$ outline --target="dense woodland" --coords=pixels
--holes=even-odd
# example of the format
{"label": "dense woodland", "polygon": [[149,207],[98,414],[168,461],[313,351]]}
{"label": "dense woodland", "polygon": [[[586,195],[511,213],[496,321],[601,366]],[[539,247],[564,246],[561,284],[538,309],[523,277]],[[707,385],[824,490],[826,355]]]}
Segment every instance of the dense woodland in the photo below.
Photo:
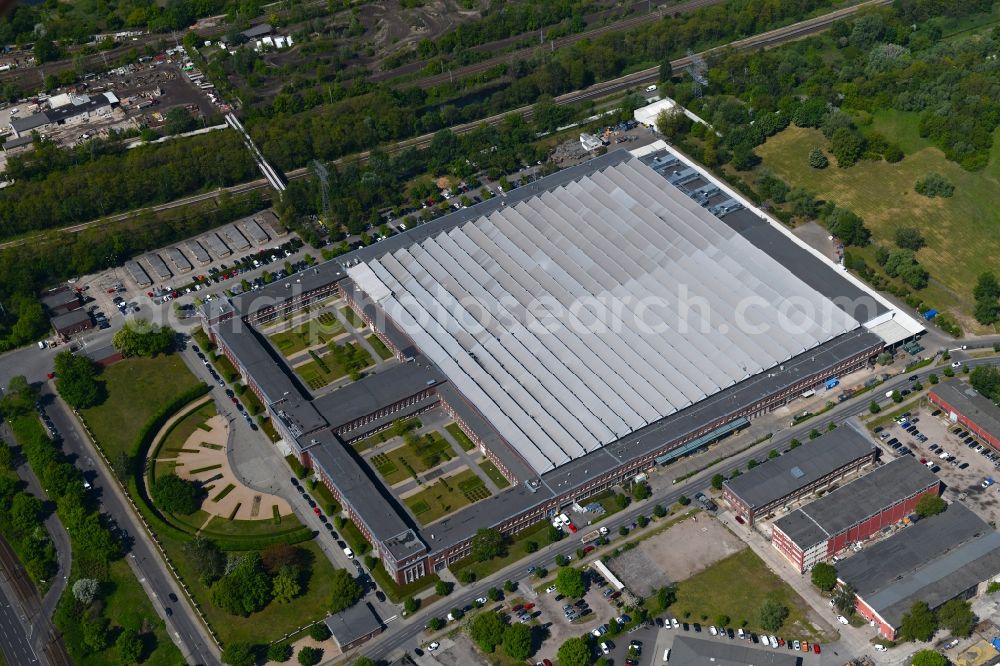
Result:
{"label": "dense woodland", "polygon": [[56,228],[115,213],[167,202],[192,193],[244,182],[257,176],[256,166],[236,132],[224,131],[127,150],[120,141],[90,142],[74,150],[62,149],[40,141],[36,149],[10,159],[9,173],[18,181],[15,186],[0,191],[0,239],[6,239],[28,231]]}
{"label": "dense woodland", "polygon": [[[426,90],[415,87],[403,89],[357,80],[330,83],[330,69],[295,75],[269,105],[248,107],[248,125],[264,152],[284,168],[302,165],[314,158],[333,159],[379,145],[485,117],[588,86],[595,81],[609,79],[643,65],[648,66],[683,55],[688,48],[696,49],[760,32],[802,18],[815,9],[829,5],[827,0],[730,0],[724,3],[649,24],[633,31],[604,35],[593,41],[583,42],[537,59],[519,60],[490,74]],[[235,57],[223,56],[207,68],[218,78],[234,71],[251,72],[257,65],[255,55],[241,51]],[[240,93],[247,101],[255,101],[252,89]]]}

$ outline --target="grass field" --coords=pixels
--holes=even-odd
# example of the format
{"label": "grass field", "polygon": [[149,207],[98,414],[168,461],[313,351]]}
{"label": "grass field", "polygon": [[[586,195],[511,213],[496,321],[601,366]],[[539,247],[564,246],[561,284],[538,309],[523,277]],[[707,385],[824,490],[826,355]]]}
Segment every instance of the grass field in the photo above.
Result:
{"label": "grass field", "polygon": [[[312,390],[317,390],[347,375],[347,371],[336,361],[332,353],[319,354],[321,361],[314,359],[301,365],[295,366],[295,370]],[[369,367],[373,363],[367,351],[354,342],[348,342],[341,346],[350,347],[353,353],[362,355],[367,358],[368,362],[365,367]]]}
{"label": "grass field", "polygon": [[677,600],[670,610],[679,617],[711,623],[721,613],[730,617],[730,625],[736,628],[741,627],[760,632],[758,611],[765,599],[774,599],[789,609],[789,615],[779,633],[786,638],[814,640],[818,638],[813,627],[806,621],[807,610],[804,601],[785,583],[767,568],[764,562],[747,547],[678,584]]}
{"label": "grass field", "polygon": [[[368,437],[356,441],[352,443],[356,450],[360,452],[383,443],[397,436],[396,426],[400,422],[396,421],[392,428],[384,429]],[[412,417],[401,421],[404,432],[419,429],[423,425],[418,418]]]}
{"label": "grass field", "polygon": [[[156,457],[174,457],[184,446],[190,436],[196,432],[207,428],[206,424],[207,420],[216,415],[217,411],[213,402],[209,401],[186,416],[176,423],[164,439]],[[198,446],[194,443],[186,448],[192,449]]]}
{"label": "grass field", "polygon": [[[215,607],[211,601],[211,591],[200,580],[190,560],[183,552],[178,542],[166,540],[164,545],[195,598],[200,604],[210,624],[224,644],[235,641],[244,641],[258,644],[277,640],[291,630],[320,619],[326,615],[333,591],[329,583],[333,567],[315,542],[305,542],[295,546],[308,552],[312,562],[311,575],[303,587],[303,594],[288,604],[272,602],[261,611],[245,618],[231,615]],[[171,663],[181,663],[179,659]]]}
{"label": "grass field", "polygon": [[[150,601],[124,559],[111,563],[108,571],[109,579],[102,587],[104,610],[103,615],[109,619],[111,628],[124,627],[139,632],[145,623],[150,631],[140,634],[144,647],[141,660],[143,664],[155,666],[174,666],[183,662],[183,657],[168,635],[163,622],[155,611]],[[113,663],[119,663],[116,650],[113,645],[101,652],[81,654],[82,635],[75,626],[64,630],[64,639],[76,663],[82,666],[102,666]]]}
{"label": "grass field", "polygon": [[364,327],[366,325],[363,319],[349,306],[346,306],[339,309],[341,313],[352,326],[359,329]]}
{"label": "grass field", "polygon": [[366,337],[366,340],[371,346],[382,360],[389,360],[393,355],[379,337],[373,334]]}
{"label": "grass field", "polygon": [[481,479],[471,470],[467,469],[453,476],[440,479],[423,490],[402,500],[421,524],[426,525],[454,512],[467,505],[492,495]]}
{"label": "grass field", "polygon": [[[927,246],[919,251],[918,258],[931,274],[932,284],[920,294],[938,309],[957,306],[955,313],[968,315],[973,305],[971,290],[979,273],[994,268],[992,259],[1000,250],[1000,210],[994,204],[1000,197],[1000,141],[995,143],[989,165],[981,172],[968,172],[946,159],[940,151],[918,135],[916,113],[878,112],[866,131],[877,131],[902,147],[907,156],[896,165],[881,161],[863,161],[847,169],[837,168],[831,156],[831,166],[820,171],[807,167],[808,152],[814,147],[828,144],[818,130],[790,127],[770,139],[757,150],[765,165],[791,185],[803,187],[822,198],[852,209],[864,219],[876,241],[891,246],[895,229],[907,226],[919,228],[927,241]],[[913,190],[915,180],[935,171],[955,184],[955,195],[950,198],[925,198]],[[970,317],[960,318],[963,326],[973,328]],[[873,248],[862,253],[872,265]]]}
{"label": "grass field", "polygon": [[506,479],[493,462],[486,460],[478,464],[485,474],[496,484],[498,488],[503,489],[509,486],[510,482]]}
{"label": "grass field", "polygon": [[438,432],[433,432],[418,436],[425,448],[422,456],[412,444],[405,444],[385,453],[377,454],[370,459],[373,466],[390,486],[412,477],[410,470],[417,474],[424,472],[454,457],[454,452],[448,442]]}
{"label": "grass field", "polygon": [[325,343],[344,332],[344,327],[337,319],[328,313],[324,313],[326,317],[322,316],[309,320],[291,328],[269,336],[271,341],[284,355],[289,356],[299,352],[311,346]]}
{"label": "grass field", "polygon": [[116,455],[121,452],[130,453],[137,437],[144,424],[164,406],[186,391],[200,383],[188,369],[178,354],[150,358],[131,358],[105,368],[100,377],[105,383],[109,398],[102,404],[81,412],[108,458],[114,460]]}
{"label": "grass field", "polygon": [[458,424],[453,422],[445,426],[446,430],[465,451],[469,451],[476,447],[475,445]]}
{"label": "grass field", "polygon": [[527,544],[532,541],[538,549],[551,543],[548,537],[550,524],[544,520],[516,535],[511,543],[507,544],[507,550],[505,555],[483,562],[479,562],[470,557],[460,560],[449,567],[452,572],[458,577],[462,571],[468,570],[475,574],[477,579],[481,579],[504,568],[530,554]]}

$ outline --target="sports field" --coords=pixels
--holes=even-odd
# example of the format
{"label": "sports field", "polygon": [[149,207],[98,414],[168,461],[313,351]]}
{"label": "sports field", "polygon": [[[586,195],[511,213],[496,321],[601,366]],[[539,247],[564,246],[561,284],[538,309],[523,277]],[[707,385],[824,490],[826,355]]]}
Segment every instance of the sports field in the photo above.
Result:
{"label": "sports field", "polygon": [[[995,204],[1000,198],[1000,142],[995,143],[989,165],[982,172],[968,172],[944,157],[943,153],[918,135],[916,113],[878,112],[864,131],[876,131],[900,145],[906,155],[900,163],[892,164],[882,161],[863,161],[847,169],[839,169],[831,156],[831,166],[821,170],[808,168],[808,154],[812,148],[828,144],[819,131],[792,126],[773,137],[757,149],[764,165],[792,186],[803,187],[822,199],[850,208],[860,215],[871,230],[875,241],[891,246],[895,229],[902,227],[917,227],[927,240],[927,246],[919,251],[918,259],[930,272],[932,283],[920,296],[937,309],[949,309],[956,313],[967,330],[977,330],[969,315],[972,308],[971,290],[980,272],[995,269],[994,257],[1000,252],[1000,211]],[[926,198],[913,190],[915,180],[935,171],[956,185],[952,198]],[[863,254],[872,265],[873,250],[869,248]]]}

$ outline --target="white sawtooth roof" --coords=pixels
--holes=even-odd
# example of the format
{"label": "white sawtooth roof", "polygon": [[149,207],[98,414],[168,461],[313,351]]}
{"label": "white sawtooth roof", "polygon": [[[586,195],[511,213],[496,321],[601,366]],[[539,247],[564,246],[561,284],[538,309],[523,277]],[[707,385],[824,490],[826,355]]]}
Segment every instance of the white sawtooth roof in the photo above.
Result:
{"label": "white sawtooth roof", "polygon": [[[586,454],[859,326],[858,322],[639,161],[634,158],[347,270],[357,286],[373,299],[539,474]],[[777,324],[783,315],[793,318],[794,330]],[[766,326],[766,331],[746,330],[746,323]]]}

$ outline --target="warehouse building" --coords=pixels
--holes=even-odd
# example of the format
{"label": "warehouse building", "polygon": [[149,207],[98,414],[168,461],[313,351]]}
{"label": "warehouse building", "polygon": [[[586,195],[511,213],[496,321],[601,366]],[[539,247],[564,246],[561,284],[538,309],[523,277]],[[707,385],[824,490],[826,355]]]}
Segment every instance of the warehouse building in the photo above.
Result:
{"label": "warehouse building", "polygon": [[[279,434],[340,500],[398,582],[407,582],[467,557],[476,528],[494,527],[510,535],[653,466],[657,460],[784,404],[832,377],[866,366],[888,342],[868,325],[873,317],[897,316],[910,336],[922,328],[834,266],[749,205],[721,220],[651,168],[655,147],[647,155],[615,151],[328,262],[254,292],[203,305],[202,324],[265,405]],[[448,413],[512,486],[423,528],[345,442],[389,426],[395,418],[433,405]],[[343,297],[396,357],[389,366],[351,386],[314,397],[275,348],[253,328],[333,297]],[[875,448],[836,431],[822,440],[852,454],[829,469],[843,473],[871,461]],[[589,326],[610,303],[659,302],[642,320],[612,321],[610,326]],[[682,283],[708,302],[710,312],[694,312],[687,332],[671,326],[683,305],[671,290]],[[749,318],[768,330],[748,330],[732,317],[740,298],[758,303]],[[794,327],[766,326],[784,318],[782,306],[792,296],[805,306]],[[737,195],[723,186],[722,201]],[[705,187],[704,175],[689,186]]]}
{"label": "warehouse building", "polygon": [[92,328],[93,324],[92,320],[89,314],[82,309],[76,309],[58,315],[52,318],[50,322],[55,333],[65,338],[75,335]]}
{"label": "warehouse building", "polygon": [[129,274],[140,288],[145,288],[152,285],[152,281],[144,268],[136,261],[132,260],[125,262],[125,267]]}
{"label": "warehouse building", "polygon": [[984,521],[959,502],[954,502],[942,513],[923,520],[872,546],[838,564],[839,583],[852,585],[857,592],[856,609],[860,615],[877,626],[880,635],[892,641],[896,638],[904,614],[918,601],[926,602],[932,611],[954,598],[968,599],[982,592],[988,583],[1000,576],[1000,535]]}
{"label": "warehouse building", "polygon": [[938,495],[941,489],[938,477],[926,467],[910,456],[902,456],[778,519],[773,524],[771,543],[801,572],[805,572],[818,563],[826,560],[850,545],[863,540],[902,521],[907,521],[921,497],[929,494]]}
{"label": "warehouse building", "polygon": [[58,95],[50,99],[50,108],[30,115],[23,118],[16,118],[11,121],[11,127],[15,138],[30,137],[33,131],[41,131],[54,125],[70,124],[87,120],[92,115],[100,116],[109,114],[114,106],[118,105],[118,99],[111,91],[91,96],[86,95],[66,94]]}
{"label": "warehouse building", "polygon": [[789,503],[823,489],[875,461],[877,449],[871,441],[848,424],[807,442],[777,458],[768,461],[734,479],[724,482],[722,498],[732,511],[750,526],[758,519],[774,513]]}
{"label": "warehouse building", "polygon": [[981,395],[967,383],[959,381],[949,381],[934,386],[928,395],[930,401],[948,413],[952,422],[960,424],[995,449],[1000,450],[1000,409],[990,399]]}
{"label": "warehouse building", "polygon": [[49,313],[55,315],[62,314],[83,307],[78,293],[66,288],[61,288],[49,292],[42,296],[41,301],[44,306]]}

